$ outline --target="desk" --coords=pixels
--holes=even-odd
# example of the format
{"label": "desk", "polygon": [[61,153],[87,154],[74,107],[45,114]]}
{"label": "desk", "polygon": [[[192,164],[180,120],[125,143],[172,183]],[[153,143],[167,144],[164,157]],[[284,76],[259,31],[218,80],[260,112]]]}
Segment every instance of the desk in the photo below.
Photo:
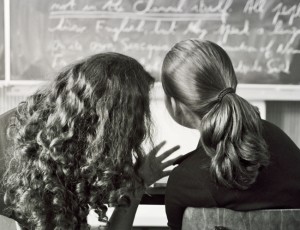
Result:
{"label": "desk", "polygon": [[166,186],[162,187],[152,187],[148,189],[147,190],[147,194],[144,195],[138,208],[133,225],[133,226],[138,227],[148,226],[157,227],[167,227],[167,219],[166,215],[164,202]]}

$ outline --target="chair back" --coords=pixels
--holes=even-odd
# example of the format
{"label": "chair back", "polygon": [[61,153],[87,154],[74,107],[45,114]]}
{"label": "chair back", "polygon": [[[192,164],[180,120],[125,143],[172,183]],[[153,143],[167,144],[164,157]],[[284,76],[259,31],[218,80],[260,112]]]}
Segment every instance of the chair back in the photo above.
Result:
{"label": "chair back", "polygon": [[223,208],[196,208],[188,207],[185,211],[183,217],[182,230],[300,230],[300,209],[287,209],[265,210],[249,211],[245,212],[235,211]]}

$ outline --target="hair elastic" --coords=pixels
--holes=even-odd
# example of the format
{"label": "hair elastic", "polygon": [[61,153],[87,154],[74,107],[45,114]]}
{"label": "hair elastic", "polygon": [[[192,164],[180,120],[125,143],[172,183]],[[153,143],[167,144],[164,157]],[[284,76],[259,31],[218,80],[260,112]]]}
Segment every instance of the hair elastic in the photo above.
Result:
{"label": "hair elastic", "polygon": [[235,93],[235,90],[233,88],[229,87],[224,89],[219,93],[218,97],[218,101],[221,102],[224,96],[231,93]]}

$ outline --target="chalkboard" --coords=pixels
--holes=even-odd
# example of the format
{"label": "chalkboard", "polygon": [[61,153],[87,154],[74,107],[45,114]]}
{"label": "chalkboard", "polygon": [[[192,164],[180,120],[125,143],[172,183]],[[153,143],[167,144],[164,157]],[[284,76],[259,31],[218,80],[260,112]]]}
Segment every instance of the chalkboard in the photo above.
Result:
{"label": "chalkboard", "polygon": [[49,0],[45,1],[37,0],[11,0],[11,71],[12,79],[40,80],[49,78],[48,73],[56,71],[75,60],[100,52],[113,51],[130,55],[138,60],[159,80],[161,66],[164,55],[178,41],[190,38],[195,38],[212,40],[222,46],[230,54],[240,83],[257,84],[300,84],[300,4],[298,0],[100,0]]}
{"label": "chalkboard", "polygon": [[4,4],[3,0],[0,0],[0,80],[4,80],[5,76],[5,70],[4,65],[5,67],[4,60]]}

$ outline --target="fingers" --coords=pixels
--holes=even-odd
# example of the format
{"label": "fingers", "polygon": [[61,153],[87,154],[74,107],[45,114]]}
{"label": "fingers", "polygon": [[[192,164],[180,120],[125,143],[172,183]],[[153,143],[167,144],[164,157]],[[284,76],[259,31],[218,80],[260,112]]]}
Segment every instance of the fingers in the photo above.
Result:
{"label": "fingers", "polygon": [[173,170],[167,170],[162,172],[162,177],[161,178],[168,176],[169,176],[172,171]]}
{"label": "fingers", "polygon": [[176,159],[177,160],[183,156],[181,155],[177,157],[169,160],[162,163],[161,165],[163,169],[168,167],[174,164],[175,161],[176,163]]}
{"label": "fingers", "polygon": [[180,148],[180,146],[178,145],[176,146],[175,146],[168,150],[163,153],[159,156],[156,158],[160,161],[163,161],[165,159]]}
{"label": "fingers", "polygon": [[[163,170],[168,167],[172,165],[173,165],[174,162],[178,159],[182,157],[182,155],[179,156],[173,159],[167,161],[161,164],[162,168],[162,170]],[[169,176],[173,169],[169,170],[162,171],[162,175],[161,178],[166,177],[164,176]]]}
{"label": "fingers", "polygon": [[155,156],[159,151],[166,143],[166,141],[162,141],[161,143],[156,146],[150,151],[149,155],[154,155]]}
{"label": "fingers", "polygon": [[[163,170],[168,167],[172,165],[173,165],[174,162],[178,159],[182,157],[182,155],[179,156],[173,159],[167,161],[161,164],[162,166],[162,170]],[[168,176],[169,176],[173,169],[168,170],[162,171],[161,179],[162,178]]]}

